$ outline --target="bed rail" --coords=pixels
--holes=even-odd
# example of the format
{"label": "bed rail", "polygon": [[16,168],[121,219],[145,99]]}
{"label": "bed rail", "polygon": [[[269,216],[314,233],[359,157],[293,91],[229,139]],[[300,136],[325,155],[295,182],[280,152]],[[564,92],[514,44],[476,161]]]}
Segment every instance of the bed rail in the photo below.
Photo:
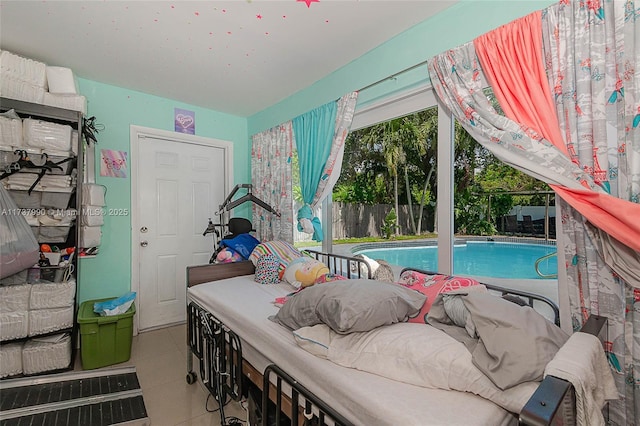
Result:
{"label": "bed rail", "polygon": [[[196,356],[199,361],[199,372],[203,384],[218,403],[221,420],[221,425],[225,424],[224,406],[229,398],[239,401],[243,395],[242,354],[241,342],[238,336],[214,316],[194,302],[190,302],[187,308],[188,320],[187,335],[189,348],[192,354]],[[188,366],[187,383],[192,384],[197,380],[192,368],[191,354],[188,354]]]}
{"label": "bed rail", "polygon": [[187,281],[187,287],[191,287],[200,284],[238,276],[254,274],[255,268],[252,262],[247,260],[238,262],[229,263],[196,265],[187,267],[186,271]]}
{"label": "bed rail", "polygon": [[[500,293],[503,296],[509,296],[517,298],[509,300],[535,308],[534,307],[535,302],[539,302],[547,306],[552,310],[553,314],[554,323],[559,326],[560,325],[559,312],[558,306],[550,299],[544,296],[520,290],[510,289],[492,284],[482,283],[488,290]],[[402,270],[400,275],[406,271],[413,271],[429,275],[437,275],[437,272],[408,267],[403,269]]]}
{"label": "bed rail", "polygon": [[[302,425],[323,426],[327,425],[344,426],[352,426],[353,424],[332,409],[296,380],[274,364],[265,367],[263,375],[262,414],[262,426],[268,426],[268,416],[265,407],[269,407],[270,392],[265,391],[273,386],[275,390],[275,397],[273,401],[275,405],[275,424],[279,425],[283,423],[282,415],[286,415],[292,426],[299,426],[302,413]],[[291,409],[289,413],[285,413],[283,408],[284,388],[283,383],[291,387],[290,404]]]}
{"label": "bed rail", "polygon": [[373,277],[369,264],[363,259],[342,255],[322,252],[310,249],[305,249],[303,252],[324,263],[329,269],[333,273],[344,276],[349,279],[360,279],[364,278],[368,279],[372,279]]}

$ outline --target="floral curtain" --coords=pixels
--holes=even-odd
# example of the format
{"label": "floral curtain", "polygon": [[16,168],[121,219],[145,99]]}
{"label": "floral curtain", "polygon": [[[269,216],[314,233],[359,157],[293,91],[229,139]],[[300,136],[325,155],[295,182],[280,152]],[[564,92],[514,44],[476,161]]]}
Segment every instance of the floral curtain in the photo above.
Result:
{"label": "floral curtain", "polygon": [[252,136],[251,169],[253,194],[271,206],[280,213],[280,217],[268,212],[254,204],[252,208],[254,229],[256,230],[256,236],[260,241],[281,240],[293,243],[293,221],[292,178],[292,161],[293,137],[292,122],[288,122],[256,134]]}
{"label": "floral curtain", "polygon": [[[542,34],[545,65],[557,117],[569,157],[589,173],[595,183],[615,200],[628,205],[617,210],[630,215],[636,224],[640,223],[640,118],[640,27],[640,7],[636,7],[633,1],[593,1],[585,2],[560,2],[542,11]],[[606,249],[611,245],[601,243],[608,237],[601,226],[594,227],[568,203],[560,202],[560,209],[565,244],[562,248],[567,266],[567,291],[573,328],[581,326],[589,312],[609,317],[607,351],[621,399],[610,403],[610,419],[613,424],[631,424],[640,417],[640,281],[637,276],[619,273],[619,268],[608,261]],[[636,249],[632,270],[640,271],[640,255]],[[619,257],[629,249],[619,246],[609,252]]]}
{"label": "floral curtain", "polygon": [[[607,316],[609,321],[607,350],[621,398],[611,405],[611,422],[617,424],[629,424],[640,412],[639,381],[640,333],[640,283],[636,279],[640,263],[638,252],[638,184],[640,180],[640,139],[638,132],[638,56],[636,17],[638,13],[632,2],[563,2],[520,19],[476,39],[475,46],[470,43],[437,56],[429,61],[429,70],[436,92],[470,134],[505,162],[552,185],[562,198],[557,200],[562,223],[558,246],[565,260],[567,279],[562,289],[568,293],[573,326],[577,329],[590,313]],[[507,117],[497,114],[481,90],[483,75],[489,81]],[[553,88],[553,97],[545,77],[546,69]],[[613,271],[622,267],[624,275]],[[604,233],[603,228],[612,232],[611,236]]]}
{"label": "floral curtain", "polygon": [[333,140],[330,153],[322,172],[320,181],[312,202],[312,206],[316,206],[326,198],[331,192],[340,175],[344,152],[344,145],[352,123],[358,96],[358,92],[352,92],[345,95],[338,100]]}
{"label": "floral curtain", "polygon": [[344,150],[344,144],[352,122],[357,100],[357,92],[352,92],[343,96],[336,102],[331,102],[293,119],[294,135],[299,157],[301,187],[305,205],[300,208],[297,215],[298,221],[298,230],[313,234],[313,240],[318,241],[323,241],[323,234],[320,220],[314,216],[315,210],[326,196],[330,193],[340,174]]}

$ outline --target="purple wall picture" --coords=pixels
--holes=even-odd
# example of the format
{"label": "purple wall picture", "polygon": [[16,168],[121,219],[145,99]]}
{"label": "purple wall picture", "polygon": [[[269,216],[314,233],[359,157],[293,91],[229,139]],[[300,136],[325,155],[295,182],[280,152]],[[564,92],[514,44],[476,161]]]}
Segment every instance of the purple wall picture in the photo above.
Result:
{"label": "purple wall picture", "polygon": [[190,134],[195,135],[195,112],[193,111],[184,110],[179,108],[175,108],[175,131],[177,132]]}
{"label": "purple wall picture", "polygon": [[127,178],[127,152],[114,150],[102,149],[101,152],[100,176],[123,178]]}

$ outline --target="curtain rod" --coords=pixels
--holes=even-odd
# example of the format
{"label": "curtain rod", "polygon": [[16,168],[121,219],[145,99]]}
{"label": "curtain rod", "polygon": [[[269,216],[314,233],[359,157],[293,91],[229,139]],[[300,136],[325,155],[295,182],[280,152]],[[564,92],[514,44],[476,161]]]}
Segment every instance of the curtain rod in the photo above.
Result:
{"label": "curtain rod", "polygon": [[410,71],[424,65],[428,63],[428,60],[426,60],[404,69],[389,76],[379,80],[364,87],[358,90],[359,93],[384,82],[395,78],[400,75]]}

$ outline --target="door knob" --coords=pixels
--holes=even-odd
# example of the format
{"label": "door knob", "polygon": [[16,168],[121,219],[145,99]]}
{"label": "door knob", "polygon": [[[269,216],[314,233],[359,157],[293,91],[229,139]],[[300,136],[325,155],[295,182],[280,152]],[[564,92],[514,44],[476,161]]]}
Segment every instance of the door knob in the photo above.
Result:
{"label": "door knob", "polygon": [[147,247],[148,245],[148,241],[141,241],[140,244],[143,247]]}

